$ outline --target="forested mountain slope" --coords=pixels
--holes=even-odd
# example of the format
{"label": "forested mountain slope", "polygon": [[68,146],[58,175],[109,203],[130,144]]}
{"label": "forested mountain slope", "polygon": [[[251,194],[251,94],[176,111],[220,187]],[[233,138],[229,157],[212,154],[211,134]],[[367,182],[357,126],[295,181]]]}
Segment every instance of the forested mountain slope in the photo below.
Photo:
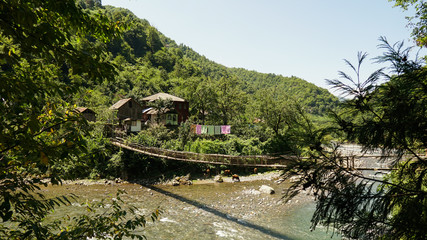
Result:
{"label": "forested mountain slope", "polygon": [[286,77],[280,75],[260,73],[255,71],[250,71],[240,68],[230,68],[229,71],[243,79],[247,82],[251,84],[252,89],[247,90],[250,91],[255,92],[259,89],[267,88],[271,86],[276,86],[284,89],[285,92],[291,97],[299,101],[306,109],[309,113],[323,115],[328,109],[332,109],[337,105],[338,101],[337,97],[333,95],[327,90],[319,87],[300,78],[294,76]]}
{"label": "forested mountain slope", "polygon": [[239,68],[228,68],[212,61],[194,51],[189,47],[182,45],[178,45],[172,40],[163,35],[146,20],[137,18],[130,10],[108,6],[87,8],[87,11],[100,11],[120,26],[124,26],[123,37],[106,44],[112,62],[116,64],[118,71],[117,77],[101,84],[92,84],[88,82],[80,95],[75,96],[75,100],[79,105],[95,108],[105,108],[119,99],[125,97],[133,97],[138,100],[149,95],[159,92],[167,92],[187,99],[190,103],[190,112],[195,122],[228,123],[239,120],[258,117],[255,109],[263,102],[255,96],[263,89],[273,89],[276,94],[275,98],[283,98],[296,100],[309,114],[323,115],[327,109],[334,108],[338,102],[337,98],[324,89],[320,88],[297,77],[284,77],[280,75],[260,73]]}
{"label": "forested mountain slope", "polygon": [[300,78],[293,76],[289,77],[285,77],[281,75],[261,73],[241,68],[228,68],[212,61],[194,51],[190,48],[186,46],[180,45],[186,56],[193,60],[197,66],[199,66],[203,74],[217,78],[218,78],[228,75],[236,76],[246,83],[244,90],[249,94],[255,94],[258,90],[266,88],[275,87],[283,89],[286,94],[296,100],[304,106],[308,112],[321,115],[328,109],[334,108],[338,104],[338,99],[325,89],[319,87]]}

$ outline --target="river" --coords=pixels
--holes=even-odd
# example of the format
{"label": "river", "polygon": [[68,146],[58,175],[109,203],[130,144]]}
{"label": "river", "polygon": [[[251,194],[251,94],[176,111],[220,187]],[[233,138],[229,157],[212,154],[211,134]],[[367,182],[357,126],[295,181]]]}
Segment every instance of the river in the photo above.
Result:
{"label": "river", "polygon": [[[144,229],[138,231],[149,239],[229,239],[242,239],[247,240],[270,239],[330,239],[333,231],[320,226],[314,231],[310,231],[310,219],[315,207],[314,203],[307,194],[302,194],[288,203],[284,203],[282,199],[282,193],[290,184],[285,182],[277,185],[273,180],[261,180],[251,181],[198,184],[182,186],[161,185],[145,186],[131,183],[106,185],[101,184],[87,185],[70,184],[59,186],[50,186],[41,190],[48,196],[54,196],[72,193],[79,197],[78,202],[87,202],[113,196],[119,188],[127,193],[123,198],[127,202],[137,207],[139,211],[148,216],[156,207],[160,207],[163,211],[158,221],[149,223]],[[71,216],[85,210],[80,204],[74,204],[70,207],[62,207],[53,213],[51,218],[67,214]],[[259,189],[263,185],[274,187],[276,194],[260,193]],[[337,235],[333,239],[340,239]]]}

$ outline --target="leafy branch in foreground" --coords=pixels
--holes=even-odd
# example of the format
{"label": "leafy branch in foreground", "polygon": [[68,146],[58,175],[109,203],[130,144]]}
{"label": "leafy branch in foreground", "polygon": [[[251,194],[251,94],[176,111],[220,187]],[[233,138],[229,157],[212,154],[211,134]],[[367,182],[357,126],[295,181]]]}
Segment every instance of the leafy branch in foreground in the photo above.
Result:
{"label": "leafy branch in foreground", "polygon": [[[87,203],[83,204],[86,214],[71,216],[67,215],[60,219],[56,219],[52,222],[47,222],[43,220],[47,215],[36,216],[32,219],[26,219],[19,224],[16,228],[6,229],[0,225],[0,232],[2,236],[8,239],[32,239],[32,235],[37,239],[80,239],[84,238],[109,239],[121,239],[125,238],[138,239],[146,239],[145,236],[134,233],[138,227],[145,227],[147,221],[145,216],[140,213],[136,207],[132,206],[127,206],[121,196],[126,192],[118,190],[115,197],[110,199],[108,202],[104,199],[100,201],[89,204]],[[70,205],[71,201],[66,197],[62,196],[51,199],[45,199],[42,195],[38,194],[41,200],[37,200],[35,207],[47,207],[50,211],[61,205]],[[158,208],[150,216],[152,222],[156,220],[161,212]],[[72,201],[77,200],[77,196],[71,196]],[[36,230],[33,232],[26,230],[30,227]]]}
{"label": "leafy branch in foreground", "polygon": [[[392,171],[383,179],[374,178],[365,173],[356,171],[347,163],[346,158],[340,155],[337,146],[330,146],[331,152],[322,147],[309,154],[308,158],[296,161],[287,167],[285,177],[299,175],[300,179],[289,189],[285,196],[288,200],[304,189],[309,189],[314,195],[316,202],[316,209],[312,218],[312,229],[320,224],[331,227],[345,237],[352,239],[427,239],[427,218],[427,159],[422,155],[427,146],[427,71],[419,62],[408,59],[408,51],[403,49],[403,43],[390,45],[385,38],[381,38],[382,43],[380,47],[385,50],[385,54],[376,60],[391,62],[393,75],[389,76],[383,74],[381,69],[370,75],[366,81],[359,81],[359,68],[367,54],[358,54],[359,63],[357,67],[346,61],[356,74],[356,80],[344,73],[339,73],[343,80],[329,80],[328,82],[351,98],[344,100],[342,112],[332,115],[338,127],[336,130],[345,133],[348,140],[361,144],[365,153],[375,149],[381,149],[384,155],[395,156],[390,160]],[[375,85],[381,76],[385,76],[388,81],[380,85]],[[309,124],[306,133],[312,132]]]}
{"label": "leafy branch in foreground", "polygon": [[[111,22],[99,12],[86,11],[77,6],[75,0],[38,0],[18,1],[0,0],[0,163],[0,239],[68,239],[72,237],[58,235],[59,225],[46,225],[44,221],[49,212],[61,205],[68,205],[73,198],[61,197],[48,199],[38,192],[40,185],[46,185],[45,179],[49,179],[52,184],[61,183],[61,173],[53,166],[78,160],[88,150],[84,136],[88,134],[88,123],[75,111],[76,107],[71,100],[85,82],[100,82],[101,80],[114,78],[116,72],[114,67],[108,60],[105,43],[120,36],[120,28],[116,22]],[[83,225],[75,225],[73,239],[91,235],[90,231],[98,231],[97,234],[111,235],[111,228],[116,230],[115,239],[119,239],[123,236],[133,236],[127,233],[145,220],[138,216],[126,224],[119,223],[126,214],[117,205],[112,214],[98,215],[97,219],[88,218],[79,220]],[[88,228],[80,228],[85,224]]]}
{"label": "leafy branch in foreground", "polygon": [[[114,198],[111,199],[111,203],[106,203],[104,199],[99,202],[93,203],[90,205],[86,204],[85,208],[90,213],[87,215],[75,216],[71,218],[72,223],[65,228],[61,222],[57,220],[55,224],[60,233],[58,234],[58,239],[69,239],[92,238],[94,237],[98,239],[121,239],[125,238],[138,239],[146,239],[145,236],[133,233],[139,227],[145,227],[147,221],[145,216],[140,213],[136,207],[132,206],[124,207],[127,203],[120,196],[126,192],[119,190]],[[150,217],[152,221],[156,221],[161,211],[157,208],[151,215]]]}

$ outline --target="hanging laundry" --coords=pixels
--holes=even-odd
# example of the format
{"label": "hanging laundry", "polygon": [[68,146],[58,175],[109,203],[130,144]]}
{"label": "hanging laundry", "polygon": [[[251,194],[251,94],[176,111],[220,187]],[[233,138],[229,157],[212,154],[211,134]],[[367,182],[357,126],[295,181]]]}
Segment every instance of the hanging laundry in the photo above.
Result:
{"label": "hanging laundry", "polygon": [[196,125],[196,134],[200,135],[202,132],[202,125]]}
{"label": "hanging laundry", "polygon": [[190,133],[196,134],[196,129],[197,125],[193,124],[190,126]]}
{"label": "hanging laundry", "polygon": [[230,134],[231,132],[231,126],[229,125],[222,125],[221,128],[221,133],[224,134]]}
{"label": "hanging laundry", "polygon": [[214,129],[215,127],[214,131],[215,133],[213,134],[217,135],[220,135],[221,133],[221,126],[215,126]]}
{"label": "hanging laundry", "polygon": [[226,130],[225,126],[226,127],[227,126],[223,125],[221,127],[221,134],[225,134]]}
{"label": "hanging laundry", "polygon": [[215,133],[215,129],[214,131],[215,128],[214,127],[216,126],[210,125],[208,127],[208,134],[210,135],[214,135]]}
{"label": "hanging laundry", "polygon": [[208,134],[208,126],[204,125],[202,125],[201,128],[201,134]]}

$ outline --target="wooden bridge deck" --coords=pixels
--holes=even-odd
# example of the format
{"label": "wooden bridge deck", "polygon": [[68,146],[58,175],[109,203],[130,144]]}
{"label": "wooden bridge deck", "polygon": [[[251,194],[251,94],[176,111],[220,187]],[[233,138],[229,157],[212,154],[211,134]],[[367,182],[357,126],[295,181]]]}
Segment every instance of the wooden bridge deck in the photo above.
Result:
{"label": "wooden bridge deck", "polygon": [[[133,143],[128,143],[119,138],[110,138],[111,144],[112,144],[118,147],[126,149],[146,155],[165,159],[189,162],[210,164],[223,165],[232,165],[237,166],[279,168],[284,168],[292,161],[298,158],[295,156],[289,156],[283,155],[279,156],[257,155],[241,156],[217,154],[206,154],[171,150],[153,147],[149,147]],[[343,156],[347,159],[345,164],[347,169],[361,171],[365,170],[378,171],[389,171],[393,168],[387,167],[371,167],[355,166],[355,158],[381,158],[381,155],[371,155],[369,156]]]}
{"label": "wooden bridge deck", "polygon": [[296,157],[291,156],[283,156],[277,157],[261,155],[238,156],[218,154],[206,154],[171,150],[159,148],[142,146],[141,144],[127,143],[119,139],[111,139],[111,143],[116,146],[144,154],[150,156],[166,159],[190,162],[223,165],[245,166],[252,167],[262,167],[281,168],[285,168],[288,163]]}

